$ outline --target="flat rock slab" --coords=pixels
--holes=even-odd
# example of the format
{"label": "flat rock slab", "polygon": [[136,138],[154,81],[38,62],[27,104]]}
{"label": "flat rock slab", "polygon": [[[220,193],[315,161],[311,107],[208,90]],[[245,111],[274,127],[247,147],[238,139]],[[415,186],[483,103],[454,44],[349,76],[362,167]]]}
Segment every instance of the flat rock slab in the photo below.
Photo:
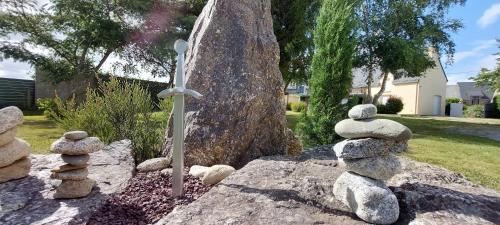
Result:
{"label": "flat rock slab", "polygon": [[61,200],[55,200],[53,197],[55,190],[60,181],[50,180],[51,169],[64,163],[59,155],[55,154],[47,155],[31,155],[32,165],[32,169],[28,177],[6,183],[0,184],[0,224],[4,225],[27,224],[42,225],[85,224],[92,212],[100,207],[103,201],[108,195],[122,191],[129,179],[133,176],[135,167],[131,151],[131,145],[130,141],[119,141],[107,146],[101,151],[91,154],[91,158],[89,162],[89,178],[97,181],[97,185],[87,197],[79,199]]}
{"label": "flat rock slab", "polygon": [[[368,224],[361,220],[340,202],[333,197],[333,184],[340,174],[346,170],[341,166],[334,166],[336,158],[330,147],[311,150],[298,157],[276,156],[262,158],[251,162],[225,179],[196,201],[186,206],[180,206],[156,224],[201,224],[205,225],[230,224],[256,225],[283,224],[309,225],[316,224]],[[500,224],[500,194],[496,191],[472,184],[459,175],[429,165],[400,158],[404,167],[403,173],[395,176],[388,181],[389,188],[394,191],[399,200],[400,216],[396,224],[463,224],[465,220],[469,224]]]}

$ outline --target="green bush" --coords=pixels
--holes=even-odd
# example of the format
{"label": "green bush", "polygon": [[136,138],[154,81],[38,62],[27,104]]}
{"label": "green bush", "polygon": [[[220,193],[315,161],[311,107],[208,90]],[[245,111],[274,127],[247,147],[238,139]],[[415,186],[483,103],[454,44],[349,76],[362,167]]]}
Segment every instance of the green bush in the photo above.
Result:
{"label": "green bush", "polygon": [[46,98],[42,99],[37,99],[36,101],[36,105],[39,111],[40,110],[43,114],[44,116],[50,119],[54,119],[53,118],[51,115],[55,114],[57,115],[58,113],[57,106],[55,103],[54,99]]}
{"label": "green bush", "polygon": [[496,104],[497,112],[497,118],[500,118],[500,95],[495,97],[494,98],[494,103]]}
{"label": "green bush", "polygon": [[387,110],[385,105],[381,104],[378,104],[376,105],[377,109],[377,113],[380,114],[388,114]]}
{"label": "green bush", "polygon": [[385,109],[387,114],[396,114],[402,111],[404,106],[402,101],[400,98],[391,96],[387,101],[385,105]]}
{"label": "green bush", "polygon": [[446,103],[459,103],[463,102],[463,100],[459,98],[447,98],[446,101]]}
{"label": "green bush", "polygon": [[152,113],[154,106],[152,99],[146,89],[136,83],[121,82],[114,78],[107,82],[100,82],[97,90],[87,88],[86,99],[81,105],[77,106],[73,98],[63,102],[60,98],[56,97],[55,102],[60,115],[53,115],[60,126],[66,130],[85,130],[91,135],[99,137],[103,142],[108,143],[123,139],[129,139],[133,142],[134,156],[137,163],[159,156],[160,149],[163,142],[163,137],[167,120],[159,121],[154,118]]}
{"label": "green bush", "polygon": [[485,114],[485,110],[483,105],[470,105],[472,106],[467,106],[464,111],[464,113],[465,117],[472,118],[484,118]]}
{"label": "green bush", "polygon": [[302,112],[306,110],[307,106],[307,104],[303,102],[293,102],[290,107],[293,112]]}
{"label": "green bush", "polygon": [[342,104],[343,99],[349,96],[349,92],[352,84],[352,57],[354,52],[355,44],[351,36],[355,23],[352,17],[355,2],[347,0],[324,0],[317,18],[314,33],[314,39],[315,49],[311,67],[311,77],[309,81],[310,89],[310,96],[308,108],[299,121],[296,127],[297,134],[301,139],[304,146],[310,146],[330,144],[334,143],[342,138],[336,134],[334,130],[335,124],[345,118],[347,115],[349,104]]}
{"label": "green bush", "polygon": [[293,104],[289,102],[289,103],[286,104],[286,110],[289,111],[291,110],[291,105]]}

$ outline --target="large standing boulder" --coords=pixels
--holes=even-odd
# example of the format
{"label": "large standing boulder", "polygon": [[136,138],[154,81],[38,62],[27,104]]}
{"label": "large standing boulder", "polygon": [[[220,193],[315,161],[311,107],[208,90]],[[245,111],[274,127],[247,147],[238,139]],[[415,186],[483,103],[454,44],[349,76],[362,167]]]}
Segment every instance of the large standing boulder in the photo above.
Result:
{"label": "large standing boulder", "polygon": [[[282,77],[279,70],[279,48],[273,29],[270,0],[209,0],[195,24],[190,40],[186,60],[186,88],[196,90],[205,96],[200,100],[186,97],[185,160],[186,166],[224,164],[239,167],[260,156],[282,154],[286,154],[285,131],[286,127],[285,108],[281,101],[284,94]],[[172,140],[172,127],[166,134],[165,154],[171,158]]]}

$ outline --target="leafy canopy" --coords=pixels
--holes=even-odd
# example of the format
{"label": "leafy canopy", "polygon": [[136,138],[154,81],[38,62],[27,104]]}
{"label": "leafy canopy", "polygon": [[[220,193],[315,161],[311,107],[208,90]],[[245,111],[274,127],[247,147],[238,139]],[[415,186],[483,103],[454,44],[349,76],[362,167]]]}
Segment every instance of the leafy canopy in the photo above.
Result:
{"label": "leafy canopy", "polygon": [[[395,78],[421,76],[427,69],[435,66],[434,60],[428,53],[428,48],[433,47],[438,54],[444,53],[451,63],[455,50],[455,45],[449,33],[455,32],[463,26],[460,20],[449,19],[446,15],[449,8],[454,5],[464,4],[466,0],[363,0],[359,7],[354,14],[357,21],[355,35],[358,43],[353,63],[355,67],[364,69],[368,74],[366,81],[369,89],[375,78],[373,74],[376,70],[380,70],[385,81],[389,72],[394,74]],[[375,97],[374,103],[384,90],[383,87]]]}
{"label": "leafy canopy", "polygon": [[[52,0],[46,5],[40,5],[36,0],[24,0],[12,1],[0,1],[0,5],[4,10],[0,14],[0,38],[4,40],[0,44],[0,50],[3,58],[10,58],[29,63],[39,69],[47,72],[50,81],[55,83],[72,79],[77,75],[90,76],[100,73],[103,65],[109,58],[113,54],[124,59],[125,63],[114,65],[126,73],[138,72],[137,65],[141,65],[155,76],[169,76],[173,75],[172,39],[188,36],[195,19],[191,14],[199,8],[198,0],[178,1],[127,0],[123,1],[99,0]],[[9,41],[13,37],[21,38],[19,42]]]}
{"label": "leafy canopy", "polygon": [[[493,91],[498,90],[496,91],[500,91],[500,56],[500,52],[495,55],[499,56],[496,60],[497,60],[497,64],[495,69],[493,70],[489,70],[485,68],[481,69],[481,71],[476,77],[470,78],[475,81],[477,86],[490,86]],[[497,39],[498,45],[499,49],[500,47],[500,39]]]}

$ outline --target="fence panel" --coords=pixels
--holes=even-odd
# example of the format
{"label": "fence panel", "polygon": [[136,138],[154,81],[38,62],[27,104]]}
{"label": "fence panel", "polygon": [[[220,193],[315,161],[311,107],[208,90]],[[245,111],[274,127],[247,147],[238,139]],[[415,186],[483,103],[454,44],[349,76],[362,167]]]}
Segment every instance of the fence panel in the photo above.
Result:
{"label": "fence panel", "polygon": [[7,78],[0,78],[0,108],[11,106],[16,106],[22,109],[30,109],[34,108],[35,104],[34,96],[35,90],[35,82],[32,80],[26,80]]}

